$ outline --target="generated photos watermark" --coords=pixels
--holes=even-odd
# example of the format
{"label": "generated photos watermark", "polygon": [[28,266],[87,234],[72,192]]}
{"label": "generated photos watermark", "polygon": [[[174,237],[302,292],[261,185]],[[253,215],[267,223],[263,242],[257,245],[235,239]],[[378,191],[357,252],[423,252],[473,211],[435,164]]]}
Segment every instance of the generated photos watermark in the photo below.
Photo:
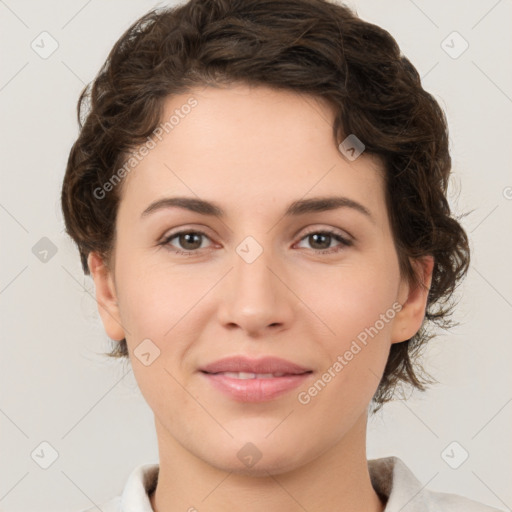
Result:
{"label": "generated photos watermark", "polygon": [[342,355],[338,355],[333,364],[305,391],[301,391],[297,396],[298,401],[303,405],[309,404],[313,397],[317,396],[354,358],[358,354],[367,346],[370,337],[372,340],[396,315],[402,308],[401,303],[395,302],[385,313],[381,313],[379,319],[371,326],[366,328],[357,335],[356,339],[353,340],[349,348]]}
{"label": "generated photos watermark", "polygon": [[153,132],[139,148],[131,153],[132,156],[124,163],[124,165],[115,172],[108,181],[101,186],[94,189],[93,194],[95,198],[100,200],[105,198],[107,193],[113,190],[122,180],[129,173],[148,155],[150,151],[156,147],[157,143],[156,139],[162,141],[164,133],[167,134],[171,131],[190,113],[192,109],[198,105],[198,101],[191,96],[180,108],[176,108],[167,121],[158,125]]}

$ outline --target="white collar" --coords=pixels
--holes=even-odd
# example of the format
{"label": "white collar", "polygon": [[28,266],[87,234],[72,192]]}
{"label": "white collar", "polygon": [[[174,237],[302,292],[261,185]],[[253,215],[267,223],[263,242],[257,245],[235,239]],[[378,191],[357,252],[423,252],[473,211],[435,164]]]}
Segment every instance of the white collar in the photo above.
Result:
{"label": "white collar", "polygon": [[[384,512],[442,512],[446,511],[455,512],[500,512],[498,510],[457,495],[430,491],[424,487],[400,458],[396,457],[388,457],[384,458],[367,460],[372,485],[383,500],[387,501]],[[155,487],[158,480],[159,464],[144,464],[135,468],[129,476],[121,496],[112,501],[111,505],[120,504],[119,508],[115,508],[116,512],[153,512],[148,495]]]}

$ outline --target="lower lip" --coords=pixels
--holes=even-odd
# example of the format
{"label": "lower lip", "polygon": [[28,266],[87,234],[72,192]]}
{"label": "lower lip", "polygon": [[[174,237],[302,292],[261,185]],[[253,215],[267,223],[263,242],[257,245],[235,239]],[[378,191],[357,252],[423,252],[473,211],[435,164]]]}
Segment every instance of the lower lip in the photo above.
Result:
{"label": "lower lip", "polygon": [[215,388],[226,394],[236,401],[247,402],[259,402],[268,401],[278,397],[301,385],[306,379],[310,377],[311,373],[270,378],[239,379],[228,377],[223,374],[210,374],[203,372],[202,373]]}

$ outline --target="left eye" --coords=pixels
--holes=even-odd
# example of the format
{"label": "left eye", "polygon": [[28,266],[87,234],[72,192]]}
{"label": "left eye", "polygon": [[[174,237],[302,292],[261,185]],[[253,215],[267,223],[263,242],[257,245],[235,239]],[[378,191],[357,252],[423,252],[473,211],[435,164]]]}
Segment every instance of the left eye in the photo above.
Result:
{"label": "left eye", "polygon": [[[171,241],[177,238],[181,247],[176,248],[192,254],[202,248],[202,237],[209,238],[206,234],[200,231],[182,231],[170,235],[164,239],[161,245],[175,247]],[[315,251],[324,251],[332,248],[330,243],[334,240],[339,242],[342,247],[352,245],[352,241],[343,237],[335,231],[325,230],[321,231],[315,231],[308,233],[299,241],[308,240],[318,247],[311,248]],[[334,251],[330,250],[329,252],[337,252],[342,249],[335,249]],[[323,245],[327,242],[327,246]]]}
{"label": "left eye", "polygon": [[[330,246],[330,242],[333,240],[340,242],[341,246],[348,246],[352,245],[352,241],[345,238],[338,233],[334,231],[326,230],[321,231],[313,231],[305,235],[300,241],[307,239],[312,240],[314,245],[323,245],[323,241],[327,240],[327,247],[313,247],[313,250],[318,251],[324,251],[328,249],[332,249]],[[339,249],[331,250],[328,252],[337,252],[342,249],[337,248]]]}

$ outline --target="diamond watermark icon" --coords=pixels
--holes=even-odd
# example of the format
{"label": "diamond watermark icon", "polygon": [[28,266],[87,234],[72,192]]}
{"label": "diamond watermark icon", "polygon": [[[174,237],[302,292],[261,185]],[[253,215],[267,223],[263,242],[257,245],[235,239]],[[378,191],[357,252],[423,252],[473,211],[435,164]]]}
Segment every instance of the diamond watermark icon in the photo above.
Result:
{"label": "diamond watermark icon", "polygon": [[43,263],[47,263],[57,252],[57,247],[50,239],[46,237],[42,237],[32,248],[32,253]]}
{"label": "diamond watermark icon", "polygon": [[46,31],[42,31],[31,43],[31,47],[33,51],[39,55],[42,59],[47,59],[58,49],[59,45],[56,39],[50,34]]}
{"label": "diamond watermark icon", "polygon": [[237,456],[241,462],[245,465],[250,468],[252,467],[261,459],[262,455],[261,451],[251,442],[247,442],[237,453]]}
{"label": "diamond watermark icon", "polygon": [[42,441],[31,453],[31,458],[43,469],[47,469],[56,461],[59,456],[59,454],[55,448],[51,444],[46,441]]}
{"label": "diamond watermark icon", "polygon": [[452,441],[441,453],[441,457],[446,463],[449,466],[453,469],[457,469],[469,458],[469,454],[461,444],[456,441]]}
{"label": "diamond watermark icon", "polygon": [[263,250],[262,246],[251,236],[248,236],[237,246],[236,251],[242,258],[245,262],[249,264],[253,262],[262,254]]}
{"label": "diamond watermark icon", "polygon": [[148,366],[152,364],[160,355],[160,350],[158,346],[153,342],[149,339],[144,339],[134,350],[134,355],[140,360],[143,365]]}
{"label": "diamond watermark icon", "polygon": [[365,150],[365,145],[355,134],[351,134],[341,142],[338,147],[339,150],[348,160],[353,161],[357,159]]}
{"label": "diamond watermark icon", "polygon": [[441,43],[441,47],[452,59],[456,59],[460,57],[469,47],[469,43],[465,40],[461,34],[456,31],[452,31]]}

